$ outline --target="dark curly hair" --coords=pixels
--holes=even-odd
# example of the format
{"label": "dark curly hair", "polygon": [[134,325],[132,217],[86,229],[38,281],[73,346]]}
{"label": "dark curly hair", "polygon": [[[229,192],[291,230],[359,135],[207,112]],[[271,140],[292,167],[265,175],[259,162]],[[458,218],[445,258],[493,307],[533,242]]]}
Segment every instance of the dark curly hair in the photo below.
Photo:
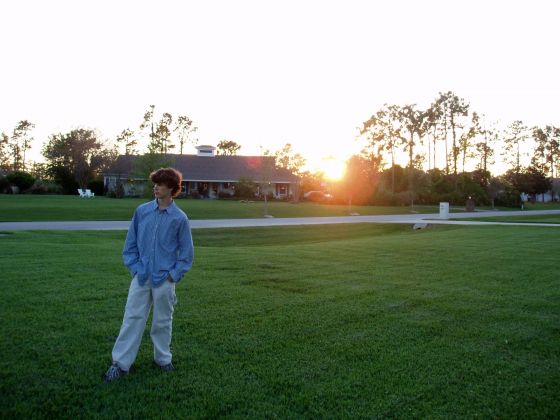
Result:
{"label": "dark curly hair", "polygon": [[150,180],[155,184],[164,184],[172,190],[171,194],[174,198],[181,192],[182,176],[180,172],[173,168],[160,168],[150,174]]}

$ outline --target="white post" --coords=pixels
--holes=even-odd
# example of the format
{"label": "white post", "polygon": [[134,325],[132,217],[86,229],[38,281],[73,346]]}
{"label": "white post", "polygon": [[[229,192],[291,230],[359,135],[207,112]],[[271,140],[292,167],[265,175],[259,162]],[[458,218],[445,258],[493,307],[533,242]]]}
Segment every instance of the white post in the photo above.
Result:
{"label": "white post", "polygon": [[440,202],[440,210],[439,215],[440,219],[448,219],[449,217],[449,203],[447,202]]}

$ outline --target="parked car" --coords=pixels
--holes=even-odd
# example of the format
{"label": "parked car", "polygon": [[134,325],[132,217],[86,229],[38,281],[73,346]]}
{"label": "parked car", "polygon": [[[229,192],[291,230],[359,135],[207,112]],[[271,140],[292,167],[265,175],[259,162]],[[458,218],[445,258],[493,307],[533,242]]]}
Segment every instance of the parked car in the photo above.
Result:
{"label": "parked car", "polygon": [[333,198],[334,197],[330,194],[322,191],[309,191],[305,193],[304,192],[303,198],[308,201],[325,203],[323,202],[330,202]]}

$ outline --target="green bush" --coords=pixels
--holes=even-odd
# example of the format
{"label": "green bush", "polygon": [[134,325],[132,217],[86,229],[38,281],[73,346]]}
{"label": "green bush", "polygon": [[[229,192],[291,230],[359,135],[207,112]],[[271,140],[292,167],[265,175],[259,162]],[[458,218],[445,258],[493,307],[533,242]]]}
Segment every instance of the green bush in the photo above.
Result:
{"label": "green bush", "polygon": [[54,179],[55,183],[61,186],[63,194],[73,195],[77,193],[77,189],[80,188],[74,177],[69,169],[60,165],[55,167],[49,168],[48,172],[50,176]]}
{"label": "green bush", "polygon": [[472,174],[462,174],[458,181],[458,190],[463,193],[462,202],[456,204],[463,205],[470,196],[477,204],[482,205],[486,205],[490,203],[487,191],[474,179],[473,180]]}
{"label": "green bush", "polygon": [[125,194],[124,187],[122,183],[123,182],[118,181],[116,186],[113,192],[114,192],[114,197],[117,198],[123,198]]}
{"label": "green bush", "polygon": [[412,201],[414,197],[413,193],[409,191],[401,191],[403,192],[396,193],[395,196],[396,201],[398,205],[403,206],[408,206],[412,204]]}
{"label": "green bush", "polygon": [[235,197],[239,198],[254,199],[257,186],[256,186],[255,182],[248,178],[240,178],[237,183],[235,187]]}
{"label": "green bush", "polygon": [[228,192],[222,191],[221,190],[218,194],[218,198],[221,199],[230,199],[234,196]]}
{"label": "green bush", "polygon": [[29,193],[34,194],[62,194],[62,188],[61,186],[51,182],[47,182],[42,180],[37,180],[33,185],[28,191]]}
{"label": "green bush", "polygon": [[91,181],[88,185],[88,187],[91,191],[95,193],[96,196],[100,196],[104,195],[104,185],[103,180],[97,180]]}
{"label": "green bush", "polygon": [[27,190],[32,187],[35,182],[35,178],[30,174],[26,172],[22,171],[14,171],[6,176],[7,180],[12,184],[18,187],[20,192],[23,192]]}
{"label": "green bush", "polygon": [[397,205],[398,201],[397,197],[389,191],[385,190],[379,187],[373,195],[371,199],[371,203],[375,205],[390,206]]}
{"label": "green bush", "polygon": [[11,192],[11,185],[9,181],[8,181],[6,177],[0,177],[0,193],[6,194],[10,192]]}
{"label": "green bush", "polygon": [[505,186],[503,190],[498,193],[495,199],[495,205],[500,206],[516,208],[521,206],[521,197],[520,192],[509,186]]}

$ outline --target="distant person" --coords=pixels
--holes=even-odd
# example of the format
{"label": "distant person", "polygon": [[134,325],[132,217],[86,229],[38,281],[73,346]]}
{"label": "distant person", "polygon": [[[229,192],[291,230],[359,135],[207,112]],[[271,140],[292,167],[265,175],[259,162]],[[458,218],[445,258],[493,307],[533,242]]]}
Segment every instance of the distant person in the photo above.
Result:
{"label": "distant person", "polygon": [[121,328],[112,351],[112,365],[104,375],[104,382],[111,382],[127,374],[137,355],[151,306],[153,305],[153,317],[151,329],[151,337],[154,348],[154,361],[161,370],[168,372],[174,370],[170,348],[172,332],[172,318],[176,301],[175,286],[192,267],[194,251],[188,216],[175,204],[174,199],[181,190],[182,174],[173,168],[163,168],[151,173],[150,178],[154,185],[155,200],[142,204],[136,209],[129,228],[122,254],[124,263],[129,270],[132,278]]}

